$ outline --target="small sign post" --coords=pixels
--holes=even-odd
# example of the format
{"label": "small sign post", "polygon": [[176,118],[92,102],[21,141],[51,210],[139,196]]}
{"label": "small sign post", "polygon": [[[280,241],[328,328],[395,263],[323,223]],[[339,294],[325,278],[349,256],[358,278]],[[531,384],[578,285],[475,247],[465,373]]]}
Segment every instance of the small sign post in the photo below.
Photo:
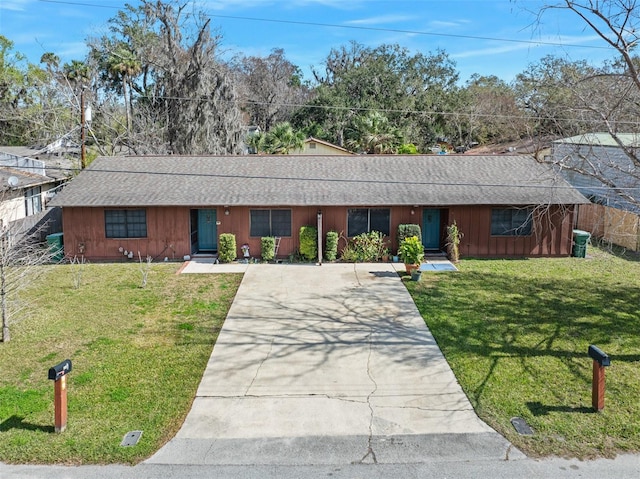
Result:
{"label": "small sign post", "polygon": [[54,415],[55,423],[55,433],[61,433],[65,431],[67,423],[67,395],[66,374],[72,370],[72,365],[71,360],[67,359],[61,363],[49,369],[48,374],[48,379],[54,380],[54,405],[55,411]]}

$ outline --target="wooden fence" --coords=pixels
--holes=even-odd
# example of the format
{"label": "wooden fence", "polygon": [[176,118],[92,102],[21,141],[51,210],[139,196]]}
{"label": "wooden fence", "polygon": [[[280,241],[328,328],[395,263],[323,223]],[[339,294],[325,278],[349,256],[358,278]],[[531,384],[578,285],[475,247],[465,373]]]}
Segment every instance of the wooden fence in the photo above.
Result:
{"label": "wooden fence", "polygon": [[640,251],[640,216],[633,213],[606,206],[594,204],[579,205],[577,225],[578,229],[590,232],[592,236],[633,251]]}

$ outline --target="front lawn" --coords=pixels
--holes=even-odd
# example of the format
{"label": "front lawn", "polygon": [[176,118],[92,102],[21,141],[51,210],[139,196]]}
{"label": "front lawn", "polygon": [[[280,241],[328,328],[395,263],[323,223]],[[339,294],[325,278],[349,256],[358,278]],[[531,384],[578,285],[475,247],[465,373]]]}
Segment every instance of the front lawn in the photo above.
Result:
{"label": "front lawn", "polygon": [[[528,455],[538,456],[553,455],[587,458],[640,451],[640,262],[589,247],[587,259],[463,260],[457,273],[423,274],[420,283],[405,282],[427,324],[480,417]],[[589,344],[595,344],[611,356],[611,367],[606,369],[606,387],[605,410],[594,414],[591,405],[592,360],[586,355]],[[532,436],[520,436],[509,422],[512,417],[523,417],[536,433]]]}
{"label": "front lawn", "polygon": [[[21,296],[22,320],[13,324],[11,341],[0,345],[0,362],[3,374],[0,378],[0,461],[14,463],[135,463],[149,456],[178,431],[189,409],[217,336],[240,282],[241,275],[176,275],[179,264],[152,264],[145,289],[141,287],[142,275],[139,264],[89,264],[81,271],[72,265],[46,266],[44,274]],[[73,370],[68,376],[68,427],[63,434],[54,434],[53,382],[47,380],[48,368],[67,358],[73,361]],[[127,431],[143,430],[142,438],[135,447],[121,447],[120,443]]]}

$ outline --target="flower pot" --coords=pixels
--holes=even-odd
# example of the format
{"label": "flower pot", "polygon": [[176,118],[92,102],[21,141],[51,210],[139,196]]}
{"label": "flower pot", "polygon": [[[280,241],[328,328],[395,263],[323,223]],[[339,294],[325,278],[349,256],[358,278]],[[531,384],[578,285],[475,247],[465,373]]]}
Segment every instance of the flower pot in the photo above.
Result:
{"label": "flower pot", "polygon": [[417,269],[417,267],[415,264],[409,263],[405,263],[405,270],[407,274],[412,274],[413,271]]}
{"label": "flower pot", "polygon": [[422,272],[419,270],[413,270],[411,273],[411,280],[414,281],[420,281]]}

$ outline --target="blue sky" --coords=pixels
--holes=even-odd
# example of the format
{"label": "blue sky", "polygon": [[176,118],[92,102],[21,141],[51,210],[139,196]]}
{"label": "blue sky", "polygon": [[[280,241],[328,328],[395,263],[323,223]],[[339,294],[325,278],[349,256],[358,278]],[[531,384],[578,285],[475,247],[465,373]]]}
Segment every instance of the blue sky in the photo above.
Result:
{"label": "blue sky", "polygon": [[[409,1],[351,0],[191,0],[205,12],[213,16],[213,24],[222,36],[222,46],[227,54],[268,55],[272,48],[283,48],[288,59],[301,68],[309,80],[311,66],[319,66],[332,47],[348,44],[351,40],[373,47],[384,43],[397,43],[414,52],[429,53],[443,48],[455,62],[463,81],[473,74],[495,75],[509,82],[530,64],[551,53],[574,60],[584,59],[597,64],[615,54],[569,12],[548,11],[538,25],[532,12],[545,2],[538,0],[417,0]],[[87,51],[85,39],[107,33],[107,22],[127,2],[123,0],[0,0],[0,33],[15,43],[15,50],[25,54],[29,61],[36,63],[44,52],[53,51],[65,62],[74,59],[82,59]],[[138,0],[128,0],[131,5],[138,5]]]}

